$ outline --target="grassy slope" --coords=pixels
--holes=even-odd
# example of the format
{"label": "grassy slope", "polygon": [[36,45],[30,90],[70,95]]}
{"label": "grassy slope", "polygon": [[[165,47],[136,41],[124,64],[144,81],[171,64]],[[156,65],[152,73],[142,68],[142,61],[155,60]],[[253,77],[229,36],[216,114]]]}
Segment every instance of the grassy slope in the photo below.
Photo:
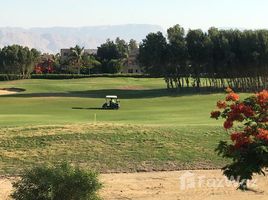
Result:
{"label": "grassy slope", "polygon": [[[0,97],[0,125],[1,129],[0,140],[0,173],[18,173],[21,168],[43,162],[56,162],[60,160],[68,160],[81,165],[99,170],[103,172],[116,171],[161,170],[192,168],[220,167],[225,162],[215,155],[214,149],[220,139],[227,138],[223,132],[219,122],[209,119],[209,113],[214,107],[216,100],[223,97],[223,94],[192,95],[191,93],[177,94],[168,92],[164,87],[163,79],[105,78],[94,78],[92,79],[62,80],[25,80],[0,83],[0,88],[11,87],[25,88],[25,92],[14,95]],[[104,101],[103,97],[108,94],[118,95],[121,99],[122,109],[115,111],[107,111],[96,109],[101,106]],[[97,117],[97,123],[93,124],[95,113]]]}
{"label": "grassy slope", "polygon": [[0,136],[0,174],[19,174],[21,169],[26,167],[33,166],[44,163],[55,163],[66,160],[84,167],[96,170],[102,172],[130,172],[141,171],[164,170],[198,169],[218,167],[222,166],[225,161],[219,158],[214,151],[216,145],[219,140],[225,138],[222,129],[209,126],[197,126],[169,127],[153,126],[127,125],[104,123],[97,123],[95,124],[47,126],[42,126],[11,128],[2,128]]}

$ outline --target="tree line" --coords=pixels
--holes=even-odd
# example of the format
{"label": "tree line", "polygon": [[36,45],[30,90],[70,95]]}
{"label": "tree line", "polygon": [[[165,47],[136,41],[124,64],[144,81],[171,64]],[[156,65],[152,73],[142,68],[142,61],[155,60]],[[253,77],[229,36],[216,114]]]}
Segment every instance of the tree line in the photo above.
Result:
{"label": "tree line", "polygon": [[184,29],[179,25],[175,25],[167,30],[167,38],[160,32],[148,34],[139,47],[139,54],[138,58],[140,63],[144,68],[145,72],[154,75],[163,76],[166,82],[167,88],[172,88],[181,89],[185,87],[193,86],[197,89],[204,87],[211,90],[224,88],[228,86],[241,91],[255,91],[267,88],[268,80],[268,30],[222,30],[212,27],[206,32],[199,29],[194,30],[190,30],[186,33]]}
{"label": "tree line", "polygon": [[168,89],[181,89],[189,87],[195,87],[198,91],[201,87],[211,90],[224,88],[228,86],[240,91],[255,91],[267,88],[268,82],[268,30],[222,30],[212,27],[206,32],[199,29],[185,31],[180,25],[175,25],[167,30],[166,37],[162,32],[153,33],[149,33],[143,41],[138,45],[135,40],[126,41],[119,38],[113,41],[109,39],[97,48],[97,53],[93,55],[84,53],[84,48],[79,46],[71,47],[68,59],[62,60],[60,54],[42,54],[37,50],[17,45],[7,46],[0,50],[0,73],[5,74],[19,74],[23,78],[28,78],[31,73],[82,74],[115,73],[119,73],[122,67],[127,65],[129,55],[131,51],[138,50],[137,60],[145,73],[154,76],[164,77]]}
{"label": "tree line", "polygon": [[0,74],[16,74],[23,78],[29,78],[31,73],[40,74],[47,74],[51,73],[62,74],[84,74],[119,73],[124,65],[127,65],[127,60],[130,52],[135,49],[138,49],[138,45],[136,41],[132,39],[128,42],[120,38],[116,38],[115,41],[109,39],[104,43],[98,47],[96,54],[92,54],[86,53],[84,47],[77,46],[69,48],[70,52],[66,59],[62,59],[61,54],[53,54],[43,53],[43,54],[35,49],[32,49],[18,45],[7,46],[1,49],[0,50]]}
{"label": "tree line", "polygon": [[119,73],[123,66],[127,65],[127,60],[130,52],[135,49],[138,49],[138,46],[135,40],[131,39],[129,43],[122,39],[116,37],[115,42],[109,39],[104,43],[99,46],[96,54],[90,54],[86,52],[84,47],[77,46],[69,48],[70,52],[64,59],[58,54],[54,55],[47,54],[43,54],[37,68],[36,67],[35,73],[47,73],[70,74],[98,74],[107,73],[112,74]]}
{"label": "tree line", "polygon": [[41,53],[35,49],[29,49],[28,47],[24,47],[17,45],[13,45],[11,46],[7,46],[2,49],[0,49],[0,73],[3,74],[17,74],[21,76],[23,78],[28,78],[32,72],[34,68],[40,57]]}

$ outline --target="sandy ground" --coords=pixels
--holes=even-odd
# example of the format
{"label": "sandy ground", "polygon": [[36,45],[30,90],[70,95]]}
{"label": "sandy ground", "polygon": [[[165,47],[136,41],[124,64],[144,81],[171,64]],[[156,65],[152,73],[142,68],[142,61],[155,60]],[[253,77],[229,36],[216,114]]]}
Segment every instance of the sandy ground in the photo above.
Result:
{"label": "sandy ground", "polygon": [[[250,183],[250,187],[256,191],[241,192],[236,190],[236,184],[225,179],[220,170],[215,170],[203,171],[187,171],[165,172],[134,173],[130,174],[104,174],[100,175],[100,179],[104,186],[100,193],[104,200],[238,200],[268,200],[268,178],[261,176],[256,176],[253,182]],[[12,188],[11,182],[14,178],[2,178],[0,181],[0,200],[7,200]]]}
{"label": "sandy ground", "polygon": [[0,95],[5,95],[14,94],[18,92],[16,91],[2,90],[1,90],[0,88]]}

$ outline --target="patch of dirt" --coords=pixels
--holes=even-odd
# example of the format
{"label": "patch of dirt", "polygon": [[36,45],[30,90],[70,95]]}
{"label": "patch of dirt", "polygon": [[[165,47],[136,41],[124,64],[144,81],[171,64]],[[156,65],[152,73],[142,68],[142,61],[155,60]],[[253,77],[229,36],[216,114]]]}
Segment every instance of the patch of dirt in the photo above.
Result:
{"label": "patch of dirt", "polygon": [[12,198],[9,198],[9,196],[12,190],[12,182],[16,179],[12,178],[0,178],[0,200],[8,200]]}
{"label": "patch of dirt", "polygon": [[[251,191],[244,192],[236,190],[236,184],[225,179],[220,170],[197,170],[195,171],[185,171],[163,172],[135,173],[127,174],[128,173],[110,174],[101,174],[100,179],[103,184],[103,188],[100,192],[101,197],[105,200],[164,200],[162,199],[171,200],[238,200],[252,200],[256,199],[261,200],[268,200],[268,193],[267,189],[268,185],[268,178],[261,176],[256,176],[250,184]],[[12,179],[2,178],[0,181],[0,200],[7,200],[12,188],[11,183]]]}
{"label": "patch of dirt", "polygon": [[25,91],[25,89],[17,88],[1,88],[0,91],[0,95],[5,95],[14,94]]}

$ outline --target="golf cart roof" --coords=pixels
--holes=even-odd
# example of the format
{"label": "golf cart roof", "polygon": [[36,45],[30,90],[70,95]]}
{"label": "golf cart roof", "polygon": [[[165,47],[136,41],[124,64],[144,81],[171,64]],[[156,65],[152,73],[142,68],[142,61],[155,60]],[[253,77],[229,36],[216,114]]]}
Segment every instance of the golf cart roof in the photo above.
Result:
{"label": "golf cart roof", "polygon": [[107,95],[106,98],[109,99],[116,99],[119,98],[115,95]]}

